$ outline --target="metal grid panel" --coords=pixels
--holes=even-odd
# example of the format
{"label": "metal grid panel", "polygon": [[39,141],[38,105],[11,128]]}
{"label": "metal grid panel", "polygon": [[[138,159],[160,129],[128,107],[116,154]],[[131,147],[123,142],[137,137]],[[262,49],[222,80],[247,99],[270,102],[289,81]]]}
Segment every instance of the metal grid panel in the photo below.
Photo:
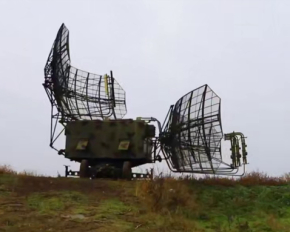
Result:
{"label": "metal grid panel", "polygon": [[45,68],[46,88],[50,89],[54,96],[58,106],[57,107],[62,116],[62,120],[68,120],[95,119],[107,117],[110,118],[123,118],[126,114],[125,92],[115,79],[111,75],[106,77],[80,70],[70,65],[69,42],[69,32],[64,23],[59,30]]}
{"label": "metal grid panel", "polygon": [[218,169],[222,161],[221,150],[221,140],[223,136],[220,118],[220,107],[221,99],[211,90],[209,86],[205,85],[190,92],[177,101],[172,111],[165,132],[170,136],[170,142],[165,145],[165,151],[169,155],[172,167],[180,172],[201,172],[214,171]]}

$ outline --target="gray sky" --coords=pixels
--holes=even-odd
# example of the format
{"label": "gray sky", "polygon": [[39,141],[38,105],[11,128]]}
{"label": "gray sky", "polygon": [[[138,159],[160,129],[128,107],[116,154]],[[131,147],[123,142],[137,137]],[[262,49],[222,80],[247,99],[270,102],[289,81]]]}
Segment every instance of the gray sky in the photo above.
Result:
{"label": "gray sky", "polygon": [[[264,171],[272,175],[279,175],[290,171],[289,139],[290,121],[289,87],[290,83],[290,1],[196,1],[192,0],[184,1],[152,1],[116,1],[55,1],[24,1],[2,1],[0,3],[0,53],[1,75],[0,94],[1,118],[0,122],[1,136],[1,148],[0,164],[10,164],[17,170],[31,170],[43,174],[55,175],[57,171],[63,173],[63,164],[70,164],[68,160],[58,156],[49,146],[50,112],[50,104],[42,85],[44,78],[44,66],[59,27],[64,22],[70,31],[70,48],[72,64],[78,68],[94,73],[103,74],[113,70],[115,77],[125,90],[127,96],[128,118],[134,118],[138,116],[153,116],[163,122],[170,105],[175,103],[182,95],[204,84],[208,84],[222,99],[222,116],[224,132],[241,131],[247,136],[249,165],[247,169]],[[77,164],[71,163],[72,167],[78,168]]]}

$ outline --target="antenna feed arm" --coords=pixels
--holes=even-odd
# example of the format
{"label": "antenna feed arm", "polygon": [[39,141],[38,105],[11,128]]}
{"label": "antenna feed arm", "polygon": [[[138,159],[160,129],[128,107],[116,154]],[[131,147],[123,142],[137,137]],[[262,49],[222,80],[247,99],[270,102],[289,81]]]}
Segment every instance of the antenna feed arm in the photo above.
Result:
{"label": "antenna feed arm", "polygon": [[148,123],[152,122],[152,121],[157,123],[159,131],[160,134],[162,130],[161,123],[156,118],[152,117],[142,117],[138,118],[138,119],[146,121],[150,122]]}
{"label": "antenna feed arm", "polygon": [[[229,140],[231,142],[231,146],[232,156],[231,155],[232,161],[234,166],[241,166],[240,158],[241,159],[242,157],[243,164],[248,164],[247,161],[247,156],[248,154],[246,150],[247,144],[246,146],[245,138],[246,138],[243,133],[239,132],[231,132],[233,133],[224,134],[224,139],[225,141]],[[242,147],[242,155],[238,152]],[[239,146],[239,139],[241,142],[241,148]]]}

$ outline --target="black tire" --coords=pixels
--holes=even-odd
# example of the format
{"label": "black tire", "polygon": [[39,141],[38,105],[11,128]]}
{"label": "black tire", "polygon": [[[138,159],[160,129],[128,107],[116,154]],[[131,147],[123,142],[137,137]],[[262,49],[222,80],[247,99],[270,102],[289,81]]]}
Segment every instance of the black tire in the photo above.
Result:
{"label": "black tire", "polygon": [[88,178],[90,177],[89,172],[89,165],[88,160],[82,160],[80,164],[80,168],[79,173],[80,178]]}
{"label": "black tire", "polygon": [[123,164],[122,175],[123,179],[131,180],[132,178],[132,170],[131,168],[132,166],[130,161],[125,161]]}

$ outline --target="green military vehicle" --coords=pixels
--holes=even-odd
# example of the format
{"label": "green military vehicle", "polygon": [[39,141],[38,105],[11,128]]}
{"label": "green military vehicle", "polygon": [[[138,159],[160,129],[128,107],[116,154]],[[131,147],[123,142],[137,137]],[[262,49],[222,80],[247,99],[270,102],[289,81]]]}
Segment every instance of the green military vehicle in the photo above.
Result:
{"label": "green military vehicle", "polygon": [[120,119],[118,120],[94,120],[72,121],[67,124],[65,129],[66,141],[66,145],[64,153],[65,157],[81,163],[80,176],[82,177],[86,177],[90,175],[96,176],[100,173],[103,173],[100,170],[112,172],[112,176],[114,176],[114,167],[117,172],[122,170],[122,175],[129,177],[131,177],[131,168],[148,163],[152,163],[153,140],[155,137],[155,126],[147,124],[145,120]]}
{"label": "green military vehicle", "polygon": [[[146,118],[128,119],[123,118],[127,113],[125,92],[113,76],[113,73],[102,75],[93,74],[76,68],[71,65],[69,46],[69,31],[63,23],[58,32],[44,69],[45,79],[43,85],[51,104],[51,123],[50,146],[67,159],[80,163],[80,171],[73,172],[66,167],[66,176],[75,175],[85,178],[124,178],[128,179],[146,177],[152,178],[154,173],[132,173],[132,168],[146,164],[165,161],[172,172],[185,173],[197,173],[221,175],[240,175],[239,168],[247,163],[247,154],[244,134],[240,133],[230,133],[225,135],[225,140],[231,140],[231,163],[225,162],[221,152],[221,143],[223,136],[220,109],[221,100],[218,96],[208,85],[204,85],[187,93],[177,101],[175,105],[171,105],[163,124],[153,117]],[[61,149],[55,147],[56,141],[63,133],[66,137],[65,144]]]}

